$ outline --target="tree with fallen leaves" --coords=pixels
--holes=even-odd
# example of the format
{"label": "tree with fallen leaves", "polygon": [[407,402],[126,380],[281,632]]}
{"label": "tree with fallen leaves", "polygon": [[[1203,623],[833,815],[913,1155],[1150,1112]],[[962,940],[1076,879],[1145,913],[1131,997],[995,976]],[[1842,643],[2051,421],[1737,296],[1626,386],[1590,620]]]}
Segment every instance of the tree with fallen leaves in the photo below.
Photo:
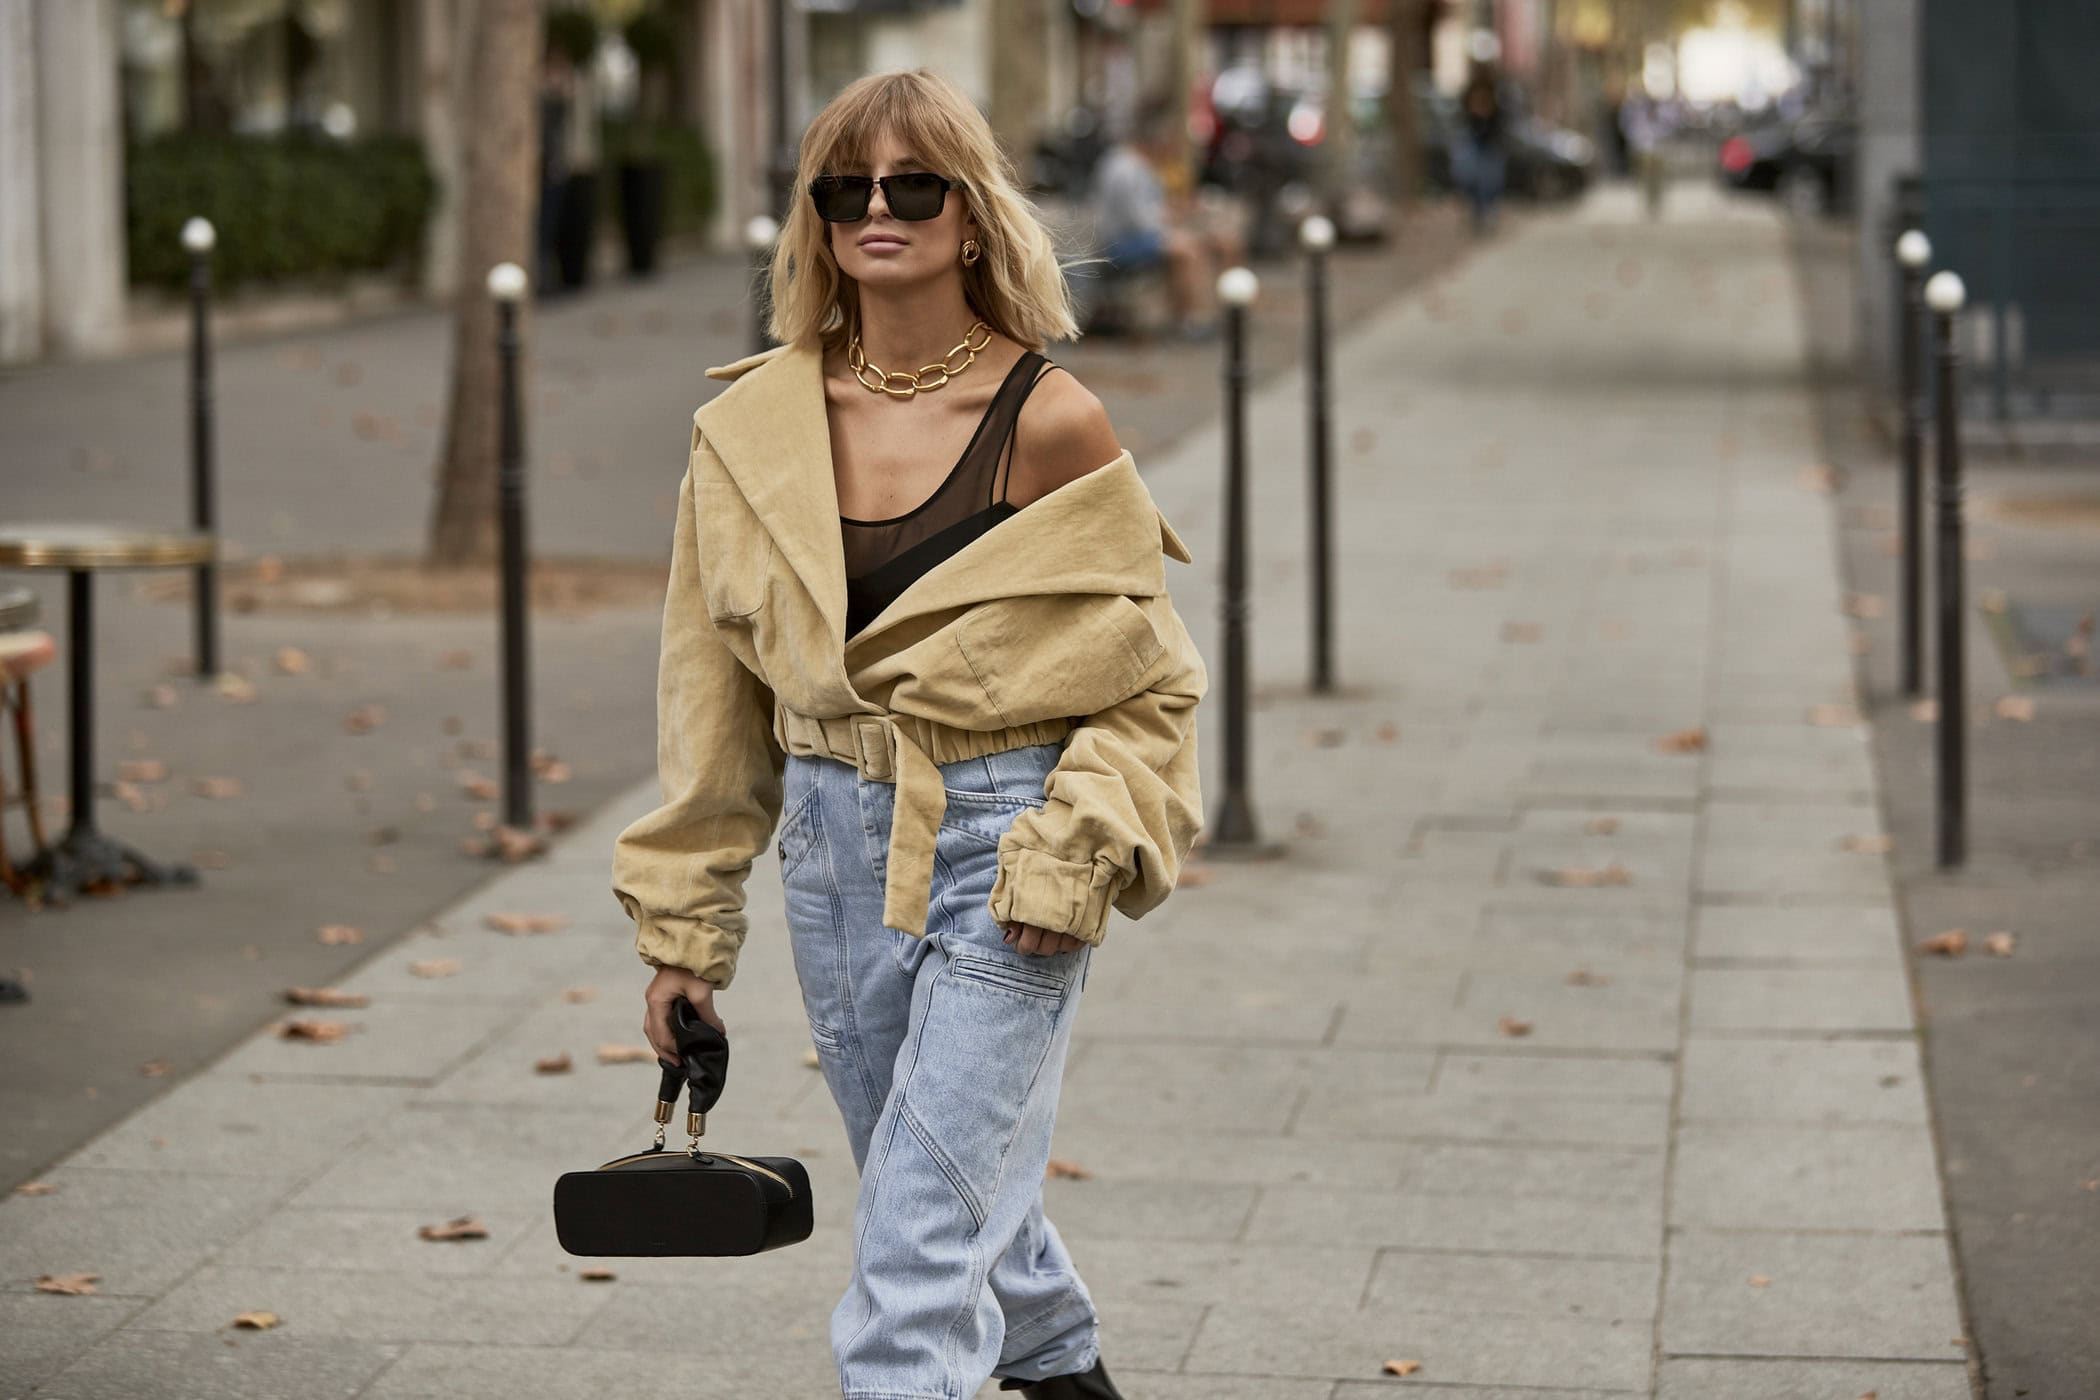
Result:
{"label": "tree with fallen leaves", "polygon": [[[461,225],[463,278],[455,295],[451,393],[428,549],[431,564],[456,565],[493,560],[497,548],[496,487],[500,429],[495,307],[484,284],[488,270],[503,262],[530,265],[530,233],[540,129],[535,84],[542,47],[542,14],[538,0],[481,0],[472,9],[469,73],[469,113]],[[521,341],[530,306],[519,305]],[[526,378],[526,358],[521,352],[518,374]]]}

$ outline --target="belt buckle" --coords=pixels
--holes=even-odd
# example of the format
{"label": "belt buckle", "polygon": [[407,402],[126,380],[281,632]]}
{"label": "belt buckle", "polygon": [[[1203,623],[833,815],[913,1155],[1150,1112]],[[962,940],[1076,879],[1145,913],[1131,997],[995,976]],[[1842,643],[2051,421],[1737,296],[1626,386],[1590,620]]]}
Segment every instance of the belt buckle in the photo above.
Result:
{"label": "belt buckle", "polygon": [[856,716],[852,721],[855,747],[860,769],[864,775],[880,780],[893,780],[891,761],[892,750],[887,721],[878,717]]}

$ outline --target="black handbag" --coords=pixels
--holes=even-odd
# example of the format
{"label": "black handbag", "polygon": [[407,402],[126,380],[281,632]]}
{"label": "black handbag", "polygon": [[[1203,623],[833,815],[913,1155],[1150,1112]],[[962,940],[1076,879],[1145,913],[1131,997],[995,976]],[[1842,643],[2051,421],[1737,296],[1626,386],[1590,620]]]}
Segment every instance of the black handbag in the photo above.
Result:
{"label": "black handbag", "polygon": [[[614,1159],[593,1170],[563,1173],[554,1186],[554,1210],[558,1242],[567,1253],[583,1256],[734,1256],[755,1254],[808,1239],[814,1224],[808,1172],[798,1160],[784,1157],[744,1157],[700,1150],[706,1114],[716,1103],[726,1083],[728,1043],[724,1034],[700,1019],[682,996],[671,1005],[672,1028],[681,1059],[677,1064],[664,1063],[655,1114],[655,1142],[651,1150]],[[682,1083],[687,1087],[689,1144],[684,1150],[666,1150],[663,1139]]]}

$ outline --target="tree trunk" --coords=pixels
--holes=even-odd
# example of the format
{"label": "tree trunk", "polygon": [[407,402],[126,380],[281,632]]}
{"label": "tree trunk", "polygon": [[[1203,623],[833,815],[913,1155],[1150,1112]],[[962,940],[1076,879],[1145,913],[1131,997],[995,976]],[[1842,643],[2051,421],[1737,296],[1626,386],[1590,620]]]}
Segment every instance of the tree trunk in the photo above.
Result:
{"label": "tree trunk", "polygon": [[[461,258],[455,304],[452,390],[427,557],[432,565],[492,561],[497,549],[496,490],[499,414],[494,308],[485,286],[489,269],[507,260],[531,269],[531,230],[538,162],[539,126],[535,84],[541,51],[541,12],[538,0],[479,0],[471,33],[466,167],[462,206]],[[521,341],[528,345],[529,300],[519,308]],[[525,379],[529,361],[521,352],[519,374]]]}
{"label": "tree trunk", "polygon": [[1393,210],[1403,218],[1414,206],[1422,179],[1421,136],[1413,86],[1416,73],[1420,70],[1424,19],[1424,0],[1392,0],[1388,10],[1389,40],[1389,67],[1387,113],[1389,127]]}

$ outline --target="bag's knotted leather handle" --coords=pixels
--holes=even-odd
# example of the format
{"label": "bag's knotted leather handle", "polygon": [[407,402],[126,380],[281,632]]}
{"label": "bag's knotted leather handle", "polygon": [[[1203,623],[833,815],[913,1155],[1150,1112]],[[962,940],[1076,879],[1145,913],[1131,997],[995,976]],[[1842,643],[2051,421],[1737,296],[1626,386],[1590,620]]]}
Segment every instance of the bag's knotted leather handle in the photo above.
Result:
{"label": "bag's knotted leather handle", "polygon": [[670,1028],[681,1059],[675,1064],[659,1060],[663,1075],[658,1100],[668,1104],[676,1100],[681,1083],[687,1088],[689,1113],[704,1115],[715,1106],[726,1086],[729,1046],[725,1034],[700,1018],[689,1002],[683,997],[675,997],[670,1004]]}

